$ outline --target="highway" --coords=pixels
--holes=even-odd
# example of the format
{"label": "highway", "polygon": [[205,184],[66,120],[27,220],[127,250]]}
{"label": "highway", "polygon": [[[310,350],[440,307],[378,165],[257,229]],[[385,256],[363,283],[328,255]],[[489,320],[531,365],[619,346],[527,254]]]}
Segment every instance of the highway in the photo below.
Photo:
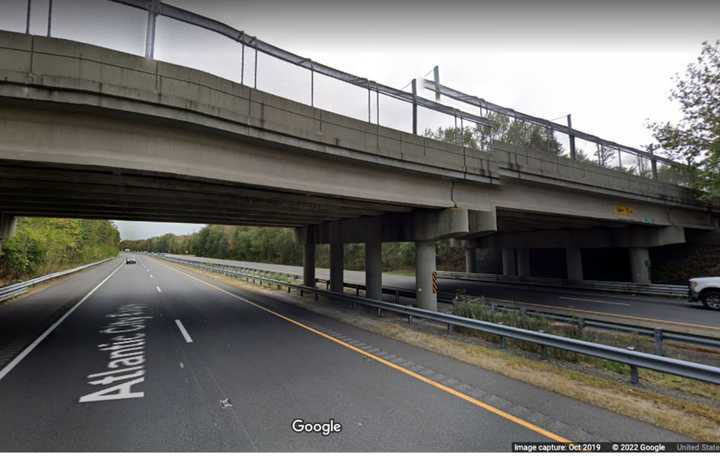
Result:
{"label": "highway", "polygon": [[[709,310],[696,303],[691,303],[685,298],[658,297],[565,289],[471,281],[442,279],[439,282],[441,292],[453,292],[463,290],[469,295],[480,296],[508,300],[527,305],[536,304],[538,308],[555,312],[588,312],[599,318],[632,318],[649,325],[654,323],[661,327],[674,325],[688,327],[688,330],[696,329],[700,333],[711,335],[720,335],[720,312]],[[250,262],[214,259],[176,255],[180,258],[212,261],[217,263],[302,275],[302,267]],[[415,280],[413,276],[394,275],[385,273],[383,279],[383,286],[415,290]],[[364,272],[360,271],[346,270],[344,274],[345,283],[364,285]],[[319,279],[329,279],[329,269],[318,268],[316,274]]]}
{"label": "highway", "polygon": [[[513,441],[546,441],[555,440],[684,441],[688,438],[451,359],[352,327],[291,305],[292,298],[271,298],[255,292],[236,289],[152,257],[139,256],[137,265],[125,265],[119,259],[77,274],[23,298],[0,305],[0,451],[396,451],[508,451]],[[331,434],[293,432],[291,424],[295,418],[314,423],[336,421],[342,430]]]}

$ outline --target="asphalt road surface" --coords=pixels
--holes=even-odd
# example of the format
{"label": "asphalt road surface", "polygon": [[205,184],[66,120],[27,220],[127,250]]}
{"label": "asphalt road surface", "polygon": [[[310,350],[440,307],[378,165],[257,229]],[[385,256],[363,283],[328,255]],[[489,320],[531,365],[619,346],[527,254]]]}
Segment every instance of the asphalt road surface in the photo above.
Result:
{"label": "asphalt road surface", "polygon": [[[491,283],[486,282],[442,279],[439,282],[441,292],[454,292],[464,290],[466,294],[514,301],[518,303],[543,305],[547,310],[558,312],[590,311],[597,314],[597,319],[617,317],[648,319],[654,321],[660,326],[664,324],[688,326],[690,331],[695,327],[702,334],[713,334],[720,331],[720,312],[707,309],[696,303],[691,303],[685,298],[671,298],[553,288]],[[222,263],[280,272],[302,275],[302,267],[250,262],[202,258],[191,256],[173,256],[179,258],[208,260],[218,263]],[[411,276],[383,274],[383,286],[414,290],[415,286],[415,278]],[[345,270],[345,283],[364,285],[364,271]],[[329,279],[329,269],[317,269],[316,274],[319,279]]]}
{"label": "asphalt road surface", "polygon": [[[173,264],[140,255],[136,266],[114,261],[74,275],[32,295],[0,305],[0,447],[0,451],[257,451],[337,450],[344,451],[509,451],[512,442],[567,439],[581,441],[684,441],[688,438],[420,349],[331,320],[292,305],[291,298],[277,298],[238,289],[178,270]],[[343,430],[329,435],[293,432],[291,424],[295,418],[314,423],[334,420]]]}

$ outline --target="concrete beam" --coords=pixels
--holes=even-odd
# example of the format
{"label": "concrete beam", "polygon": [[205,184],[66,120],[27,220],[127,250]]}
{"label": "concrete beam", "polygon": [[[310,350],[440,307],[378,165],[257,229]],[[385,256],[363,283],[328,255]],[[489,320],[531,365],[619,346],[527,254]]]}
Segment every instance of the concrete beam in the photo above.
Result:
{"label": "concrete beam", "polygon": [[442,210],[419,210],[414,212],[414,240],[433,241],[445,238],[455,237],[468,234],[469,230],[469,223],[468,210],[461,208],[450,208]]}
{"label": "concrete beam", "polygon": [[488,248],[503,248],[507,247],[520,248],[594,248],[617,247],[655,247],[673,244],[680,244],[686,241],[684,228],[675,226],[663,227],[650,227],[634,225],[622,228],[598,228],[583,230],[550,230],[530,232],[510,233],[499,233],[475,240],[477,247]]}

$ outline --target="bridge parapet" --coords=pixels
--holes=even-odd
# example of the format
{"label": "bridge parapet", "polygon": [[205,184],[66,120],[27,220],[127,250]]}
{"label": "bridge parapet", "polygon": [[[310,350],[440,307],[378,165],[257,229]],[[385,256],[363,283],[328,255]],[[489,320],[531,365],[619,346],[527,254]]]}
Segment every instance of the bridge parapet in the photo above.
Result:
{"label": "bridge parapet", "polygon": [[493,159],[498,163],[501,177],[569,187],[601,193],[629,196],[641,196],[645,199],[661,200],[665,202],[692,205],[697,204],[697,194],[688,188],[657,180],[633,175],[623,171],[600,166],[590,162],[576,160],[546,152],[523,148],[509,144],[497,142],[492,147]]}
{"label": "bridge parapet", "polygon": [[334,113],[258,90],[199,70],[153,60],[88,44],[55,38],[48,38],[10,32],[0,32],[0,96],[29,100],[82,105],[157,117],[193,124],[287,147],[295,150],[437,176],[445,180],[496,185],[515,180],[522,180],[551,186],[639,200],[653,200],[661,203],[697,206],[695,195],[686,188],[542,152],[518,148],[507,144],[495,143],[491,151],[483,151],[435,140]]}
{"label": "bridge parapet", "polygon": [[[33,100],[80,104],[128,111],[195,123],[258,139],[282,143],[288,146],[341,157],[347,159],[369,161],[388,166],[396,166],[450,178],[487,183],[498,182],[497,167],[490,154],[395,130],[316,108],[242,85],[198,70],[167,63],[150,60],[116,51],[78,42],[0,31],[0,80],[2,84],[2,95]],[[34,88],[25,91],[22,86]]]}

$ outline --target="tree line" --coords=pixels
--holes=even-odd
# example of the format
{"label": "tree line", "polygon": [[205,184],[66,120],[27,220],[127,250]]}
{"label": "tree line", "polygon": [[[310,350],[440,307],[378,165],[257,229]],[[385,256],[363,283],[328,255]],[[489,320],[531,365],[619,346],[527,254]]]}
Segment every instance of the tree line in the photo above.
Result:
{"label": "tree line", "polygon": [[[265,227],[248,227],[209,225],[192,235],[180,235],[168,234],[143,240],[123,240],[120,248],[135,251],[159,252],[178,254],[189,254],[202,257],[291,265],[303,265],[303,246],[296,240],[293,229]],[[414,243],[406,242],[383,243],[382,258],[384,271],[414,271],[415,249]],[[448,241],[437,242],[438,256],[438,268],[457,270],[464,268],[464,251],[457,247],[451,247]],[[346,244],[344,252],[345,269],[364,270],[364,244]],[[316,265],[321,268],[329,268],[329,245],[318,245],[316,251]]]}
{"label": "tree line", "polygon": [[116,226],[112,222],[105,220],[87,220],[56,218],[37,218],[23,217],[18,220],[16,234],[2,243],[0,257],[0,280],[9,280],[46,274],[118,255],[120,236]]}

